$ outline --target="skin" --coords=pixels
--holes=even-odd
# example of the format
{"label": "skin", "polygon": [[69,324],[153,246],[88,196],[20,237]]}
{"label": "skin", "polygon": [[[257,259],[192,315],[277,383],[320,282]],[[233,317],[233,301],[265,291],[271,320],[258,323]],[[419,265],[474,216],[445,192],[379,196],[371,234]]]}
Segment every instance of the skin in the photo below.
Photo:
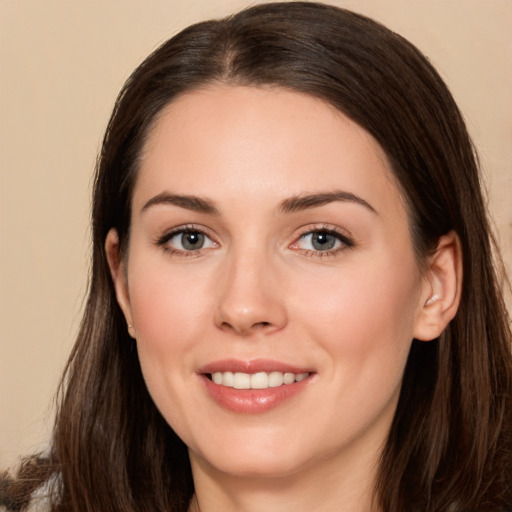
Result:
{"label": "skin", "polygon": [[[413,337],[426,340],[436,337],[455,313],[459,287],[458,248],[455,235],[444,237],[422,272],[412,248],[407,212],[383,151],[366,131],[321,100],[282,89],[216,85],[182,95],[162,111],[146,142],[134,194],[128,255],[121,259],[115,230],[110,232],[105,243],[118,298],[136,343],[147,386],[159,410],[189,448],[196,489],[195,509],[203,511],[378,511],[371,498],[380,451],[385,442],[395,410],[406,360]],[[197,371],[207,363],[232,358],[248,361],[265,358],[313,370],[304,391],[264,413],[246,414],[225,410],[210,398]],[[320,205],[290,209],[290,198],[336,192],[345,192],[344,200],[332,200]],[[158,201],[163,193],[207,199],[216,212],[197,211],[189,204]],[[183,226],[207,234],[201,250],[186,250],[180,233],[168,236]],[[327,229],[341,235],[330,252],[312,244],[312,233]]]}

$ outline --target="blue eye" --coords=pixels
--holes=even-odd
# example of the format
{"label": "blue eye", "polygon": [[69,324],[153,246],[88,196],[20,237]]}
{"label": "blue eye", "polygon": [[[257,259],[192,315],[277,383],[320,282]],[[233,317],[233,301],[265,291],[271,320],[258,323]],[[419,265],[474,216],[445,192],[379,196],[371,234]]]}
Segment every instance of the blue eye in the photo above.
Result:
{"label": "blue eye", "polygon": [[339,233],[329,230],[321,229],[323,230],[314,230],[301,235],[297,243],[297,247],[304,250],[318,252],[334,252],[345,247],[350,247],[354,244],[349,239]]}
{"label": "blue eye", "polygon": [[181,229],[183,230],[176,231],[166,236],[160,243],[167,246],[172,250],[187,252],[195,251],[207,248],[214,247],[216,244],[204,233],[198,230],[186,229]]}

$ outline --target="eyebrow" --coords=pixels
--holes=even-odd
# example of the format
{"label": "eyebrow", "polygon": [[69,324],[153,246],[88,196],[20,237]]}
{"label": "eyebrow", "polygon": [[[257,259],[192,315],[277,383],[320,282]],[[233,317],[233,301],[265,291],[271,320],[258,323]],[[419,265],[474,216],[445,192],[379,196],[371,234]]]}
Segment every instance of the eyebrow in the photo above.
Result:
{"label": "eyebrow", "polygon": [[[377,215],[378,213],[366,200],[350,192],[344,191],[335,191],[331,192],[324,192],[305,195],[298,195],[285,199],[280,205],[279,210],[283,213],[291,213],[321,206],[335,202],[349,202],[361,205]],[[143,213],[152,206],[161,205],[173,205],[200,213],[215,215],[219,215],[219,211],[214,202],[208,199],[189,195],[178,195],[167,192],[163,192],[146,201],[140,212]]]}
{"label": "eyebrow", "polygon": [[152,206],[161,205],[173,205],[190,210],[211,215],[219,215],[219,212],[214,203],[210,200],[196,196],[172,194],[168,192],[163,192],[148,200],[141,209],[141,213],[143,213]]}
{"label": "eyebrow", "polygon": [[372,212],[378,215],[378,213],[372,205],[362,198],[350,192],[344,191],[334,191],[330,192],[324,192],[305,195],[300,195],[289,198],[283,201],[280,206],[281,213],[290,213],[300,211],[325,205],[334,202],[348,202],[358,204],[366,208]]}

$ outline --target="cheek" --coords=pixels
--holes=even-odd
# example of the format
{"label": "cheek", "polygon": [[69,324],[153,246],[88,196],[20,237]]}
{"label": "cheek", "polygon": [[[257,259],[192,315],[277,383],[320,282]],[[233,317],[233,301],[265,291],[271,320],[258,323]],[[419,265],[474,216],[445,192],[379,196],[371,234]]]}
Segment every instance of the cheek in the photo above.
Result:
{"label": "cheek", "polygon": [[129,294],[132,313],[135,327],[138,335],[154,344],[156,349],[163,342],[165,348],[171,341],[173,345],[179,344],[184,330],[197,330],[203,325],[199,320],[203,317],[208,306],[207,299],[212,295],[208,293],[208,280],[198,273],[197,269],[173,268],[163,257],[147,258],[148,262],[134,260],[128,275],[130,285]]}
{"label": "cheek", "polygon": [[[393,379],[400,375],[412,341],[416,305],[420,288],[420,277],[413,259],[399,266],[390,264],[385,258],[382,262],[375,260],[359,267],[352,266],[348,271],[333,272],[329,279],[324,279],[320,282],[306,282],[296,296],[302,296],[302,300],[297,301],[297,312],[300,304],[307,304],[297,316],[305,329],[334,359],[342,364],[337,366],[350,373],[355,380],[362,376],[373,381],[376,375],[385,378],[378,368],[386,368],[394,374]],[[351,362],[350,369],[344,365],[345,360]]]}
{"label": "cheek", "polygon": [[211,296],[207,289],[209,285],[202,275],[191,274],[187,271],[172,269],[168,262],[162,262],[157,258],[139,258],[133,260],[132,269],[129,273],[130,293],[130,301],[134,325],[136,329],[137,350],[145,382],[156,406],[176,432],[185,433],[191,431],[195,416],[193,411],[200,410],[200,406],[195,402],[196,398],[190,394],[188,386],[195,376],[193,372],[197,347],[208,338],[206,331],[211,315],[206,311],[211,308],[205,299]]}
{"label": "cheek", "polygon": [[192,377],[193,362],[191,358],[195,352],[195,347],[208,337],[205,332],[211,315],[207,314],[210,305],[205,301],[212,295],[208,291],[208,282],[200,275],[191,274],[192,270],[174,269],[165,258],[146,255],[135,255],[128,269],[130,287],[129,291],[133,322],[136,330],[137,348],[143,374],[149,390],[156,404],[167,418],[169,411],[164,410],[168,401],[175,402],[185,395],[182,385]]}

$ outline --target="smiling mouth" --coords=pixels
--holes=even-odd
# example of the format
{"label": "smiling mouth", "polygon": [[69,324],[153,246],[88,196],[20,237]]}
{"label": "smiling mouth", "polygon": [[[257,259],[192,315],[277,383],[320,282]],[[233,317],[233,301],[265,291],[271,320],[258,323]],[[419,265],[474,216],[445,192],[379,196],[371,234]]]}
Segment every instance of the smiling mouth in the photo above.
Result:
{"label": "smiling mouth", "polygon": [[302,373],[298,373],[271,371],[273,372],[259,372],[250,374],[241,372],[217,372],[205,374],[215,384],[231,388],[243,390],[252,389],[264,389],[273,388],[290,385],[303,380],[307,378],[310,374],[309,372]]}

